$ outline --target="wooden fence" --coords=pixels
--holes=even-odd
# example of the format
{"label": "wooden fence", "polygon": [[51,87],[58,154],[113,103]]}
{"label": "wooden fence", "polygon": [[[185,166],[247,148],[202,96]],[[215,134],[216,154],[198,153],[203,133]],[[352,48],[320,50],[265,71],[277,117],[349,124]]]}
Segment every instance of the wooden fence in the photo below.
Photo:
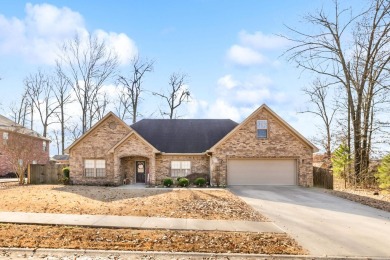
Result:
{"label": "wooden fence", "polygon": [[330,172],[326,169],[317,167],[313,167],[313,185],[316,187],[320,187],[328,189],[333,189],[333,176],[331,172]]}
{"label": "wooden fence", "polygon": [[35,164],[31,164],[29,165],[28,176],[28,183],[31,184],[57,184],[61,181],[59,181],[63,176],[62,169],[67,166],[66,165],[56,164],[51,164],[41,165]]}

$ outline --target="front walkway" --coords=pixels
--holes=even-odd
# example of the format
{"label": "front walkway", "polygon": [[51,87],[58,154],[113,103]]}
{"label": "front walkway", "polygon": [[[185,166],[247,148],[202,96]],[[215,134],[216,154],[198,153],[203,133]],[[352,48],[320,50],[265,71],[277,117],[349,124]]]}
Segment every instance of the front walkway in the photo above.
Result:
{"label": "front walkway", "polygon": [[39,213],[11,212],[0,212],[0,223],[33,224],[78,226],[97,227],[133,228],[142,229],[161,229],[184,230],[222,231],[255,232],[265,232],[284,233],[284,231],[271,222],[236,221],[226,220],[205,220],[199,219],[165,218],[150,217],[128,216],[96,215],[81,215],[61,214]]}

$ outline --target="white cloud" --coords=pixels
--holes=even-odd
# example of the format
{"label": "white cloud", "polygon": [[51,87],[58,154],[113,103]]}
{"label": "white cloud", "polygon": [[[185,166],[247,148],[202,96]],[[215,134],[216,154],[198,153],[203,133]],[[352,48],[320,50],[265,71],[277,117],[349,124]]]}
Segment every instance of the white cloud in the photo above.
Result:
{"label": "white cloud", "polygon": [[217,80],[218,87],[217,90],[217,99],[213,102],[208,102],[204,100],[200,100],[195,97],[187,105],[187,114],[189,118],[229,118],[235,121],[239,122],[245,118],[263,103],[272,104],[282,104],[287,101],[286,95],[285,93],[273,88],[273,81],[267,76],[260,74],[255,75],[243,80],[237,80],[232,75],[228,74]]}
{"label": "white cloud", "polygon": [[[14,17],[10,19],[0,14],[0,54],[13,54],[21,56],[28,61],[40,64],[53,64],[58,54],[58,48],[63,42],[72,38],[77,34],[84,36],[88,34],[82,15],[66,7],[61,8],[48,4],[37,4],[35,5],[28,3],[25,8],[25,17],[21,19]],[[122,33],[118,34],[113,32],[105,32],[101,30],[97,30],[93,34],[105,40],[108,46],[112,48],[117,52],[120,64],[127,63],[137,53],[137,49],[133,41],[126,35]]]}
{"label": "white cloud", "polygon": [[116,34],[118,33],[111,32],[107,33],[107,32],[100,30],[98,30],[94,33],[97,35],[98,39],[103,40],[106,44],[108,48],[114,50],[118,56],[118,62],[121,64],[127,64],[133,57],[137,55],[137,48],[133,40],[129,38],[126,34],[122,33]]}
{"label": "white cloud", "polygon": [[264,63],[266,59],[265,58],[261,53],[257,51],[247,47],[245,47],[238,45],[233,45],[228,51],[227,56],[229,60],[237,64],[237,65],[246,66],[258,65]]}
{"label": "white cloud", "polygon": [[235,87],[241,83],[233,79],[232,75],[226,75],[217,80],[219,81],[217,82],[218,86],[223,87],[229,89],[231,89]]}
{"label": "white cloud", "polygon": [[228,61],[236,65],[248,67],[249,66],[257,66],[269,62],[272,64],[276,62],[264,55],[263,51],[267,50],[267,51],[280,49],[289,45],[289,41],[281,37],[274,35],[267,35],[259,31],[252,34],[244,30],[238,33],[238,42],[230,47],[227,52],[226,56]]}
{"label": "white cloud", "polygon": [[255,33],[251,34],[244,30],[239,33],[239,39],[241,44],[245,46],[251,47],[257,49],[277,49],[282,48],[288,45],[289,41],[286,39],[276,35],[267,35],[263,33],[260,31],[256,31]]}
{"label": "white cloud", "polygon": [[209,118],[216,118],[231,119],[235,121],[236,121],[240,120],[241,116],[239,110],[235,107],[232,106],[225,101],[221,99],[217,99],[214,104],[209,105],[208,109],[209,111],[206,117]]}

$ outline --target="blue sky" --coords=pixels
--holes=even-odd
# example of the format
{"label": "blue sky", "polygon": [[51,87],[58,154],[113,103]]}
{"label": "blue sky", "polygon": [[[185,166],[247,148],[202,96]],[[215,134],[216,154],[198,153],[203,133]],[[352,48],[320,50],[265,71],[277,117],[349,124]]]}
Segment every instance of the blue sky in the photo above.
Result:
{"label": "blue sky", "polygon": [[[63,41],[72,37],[76,31],[88,31],[92,33],[98,33],[118,49],[121,62],[120,71],[126,73],[128,62],[133,55],[138,53],[142,57],[156,60],[154,72],[148,75],[144,83],[145,88],[151,91],[164,90],[167,86],[169,75],[174,72],[183,72],[189,75],[188,86],[193,97],[192,101],[180,110],[180,114],[190,118],[230,118],[239,122],[264,103],[268,105],[307,138],[316,135],[316,123],[312,116],[296,113],[306,106],[306,98],[300,90],[310,82],[312,75],[304,73],[287,62],[285,57],[280,57],[290,43],[276,35],[289,33],[285,25],[304,30],[310,30],[306,24],[300,22],[305,14],[321,8],[329,11],[333,1],[325,0],[308,0],[281,1],[261,0],[229,1],[206,0],[170,1],[32,1],[0,1],[0,65],[1,113],[6,115],[10,102],[18,100],[23,88],[23,79],[40,68],[49,71],[54,60],[57,46]],[[151,95],[145,95],[141,107],[144,117],[156,117],[158,108],[163,106],[162,102]],[[363,1],[354,1],[355,8],[360,10]],[[107,83],[107,89],[115,88],[112,81]],[[342,5],[349,7],[349,1],[344,1]]]}

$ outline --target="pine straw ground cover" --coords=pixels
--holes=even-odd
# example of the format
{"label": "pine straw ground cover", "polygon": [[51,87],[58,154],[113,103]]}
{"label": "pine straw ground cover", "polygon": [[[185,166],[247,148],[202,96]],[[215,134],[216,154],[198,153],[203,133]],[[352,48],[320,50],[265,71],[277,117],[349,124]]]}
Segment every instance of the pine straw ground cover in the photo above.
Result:
{"label": "pine straw ground cover", "polygon": [[210,219],[233,220],[266,221],[266,218],[252,208],[239,198],[226,190],[214,190],[202,189],[198,190],[186,189],[181,190],[147,189],[120,189],[109,187],[83,186],[43,185],[27,185],[23,186],[3,186],[0,190],[0,211],[23,212],[50,213],[77,214],[106,215],[133,216],[165,217],[178,218]]}
{"label": "pine straw ground cover", "polygon": [[302,255],[308,253],[302,248],[296,242],[285,234],[265,233],[228,232],[210,231],[186,231],[152,230],[117,229],[56,226],[22,225],[6,224],[0,224],[0,247],[55,248],[80,249],[121,250],[144,251],[192,252],[227,253],[250,253],[273,254],[285,254]]}

